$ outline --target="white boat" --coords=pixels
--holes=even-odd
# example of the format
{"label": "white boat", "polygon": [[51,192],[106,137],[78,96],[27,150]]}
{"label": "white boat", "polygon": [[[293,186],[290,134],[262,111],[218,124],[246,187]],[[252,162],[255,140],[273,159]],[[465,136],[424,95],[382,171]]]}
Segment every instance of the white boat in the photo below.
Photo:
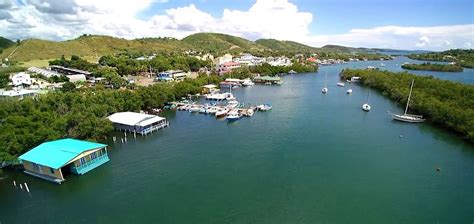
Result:
{"label": "white boat", "polygon": [[219,118],[219,117],[223,117],[226,116],[229,111],[230,110],[226,108],[222,108],[218,110],[215,114],[215,116]]}
{"label": "white boat", "polygon": [[376,68],[373,66],[367,66],[367,69],[370,70],[374,70]]}
{"label": "white boat", "polygon": [[353,91],[351,88],[347,90],[346,93],[348,94],[352,94],[352,90]]}
{"label": "white boat", "polygon": [[362,106],[362,110],[366,111],[367,112],[371,110],[371,107],[368,103],[370,91],[370,86],[367,94],[366,104],[365,102]]}
{"label": "white boat", "polygon": [[243,115],[239,114],[238,110],[233,110],[229,112],[226,117],[226,120],[229,122],[235,121],[240,119],[242,116]]}
{"label": "white boat", "polygon": [[391,114],[392,118],[395,120],[411,123],[420,123],[426,121],[424,120],[422,115],[414,115],[406,113],[408,112],[408,110],[410,101],[413,87],[414,83],[414,79],[413,78],[411,85],[409,94],[406,106],[405,111],[403,115],[397,114]]}
{"label": "white boat", "polygon": [[290,74],[297,74],[297,72],[293,70],[291,70],[287,73]]}
{"label": "white boat", "polygon": [[215,114],[218,110],[218,108],[216,107],[210,107],[207,112],[210,114]]}
{"label": "white boat", "polygon": [[229,106],[227,107],[233,108],[237,107],[239,104],[239,102],[235,100],[230,100],[232,101],[228,101],[227,105]]}
{"label": "white boat", "polygon": [[385,67],[386,66],[383,62],[382,64],[381,62],[380,67]]}
{"label": "white boat", "polygon": [[251,80],[247,78],[248,79],[244,79],[244,81],[242,83],[243,86],[251,86],[255,85],[255,83],[251,81]]}
{"label": "white boat", "polygon": [[189,111],[189,112],[193,113],[191,112],[198,112],[202,109],[201,108],[197,106],[193,106],[188,109]]}
{"label": "white boat", "polygon": [[202,107],[199,109],[199,113],[207,113],[206,107]]}
{"label": "white boat", "polygon": [[260,104],[262,105],[258,105],[257,108],[259,111],[268,111],[272,109],[272,106],[268,104]]}
{"label": "white boat", "polygon": [[340,82],[339,83],[338,81],[337,86],[342,87],[346,86],[345,85],[344,83]]}
{"label": "white boat", "polygon": [[322,90],[323,95],[324,94],[328,92],[327,83],[327,71],[325,77],[325,81],[324,88]]}
{"label": "white boat", "polygon": [[254,110],[252,109],[248,109],[246,112],[246,116],[250,117],[254,115]]}

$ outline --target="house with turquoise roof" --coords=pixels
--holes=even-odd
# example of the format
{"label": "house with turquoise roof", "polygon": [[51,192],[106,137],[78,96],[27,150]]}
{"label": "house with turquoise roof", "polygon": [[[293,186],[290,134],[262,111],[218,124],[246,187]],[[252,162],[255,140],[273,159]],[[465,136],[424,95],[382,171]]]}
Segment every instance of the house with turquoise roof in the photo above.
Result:
{"label": "house with turquoise roof", "polygon": [[82,175],[103,164],[109,161],[107,150],[107,145],[98,143],[68,138],[43,143],[27,152],[19,157],[24,167],[24,172],[30,175],[60,184],[65,181],[64,174],[71,173]]}

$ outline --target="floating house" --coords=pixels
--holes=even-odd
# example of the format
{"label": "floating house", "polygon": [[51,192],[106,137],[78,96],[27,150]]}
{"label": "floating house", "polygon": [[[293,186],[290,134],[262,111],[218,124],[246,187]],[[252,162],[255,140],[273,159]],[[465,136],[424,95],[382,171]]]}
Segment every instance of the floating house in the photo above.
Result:
{"label": "floating house", "polygon": [[63,175],[67,173],[72,173],[80,175],[84,174],[101,165],[109,161],[106,145],[98,143],[72,139],[63,139],[49,142],[45,142],[27,152],[19,157],[23,165],[25,173],[37,177],[56,183],[61,183],[66,180]]}
{"label": "floating house", "polygon": [[154,115],[146,114],[131,112],[119,112],[111,115],[107,118],[113,123],[114,128],[117,130],[131,132],[140,134],[145,135],[152,132],[169,126],[169,124],[165,118]]}
{"label": "floating house", "polygon": [[279,77],[263,76],[257,76],[259,77],[255,77],[253,81],[256,83],[273,84],[281,85],[282,83],[281,78]]}

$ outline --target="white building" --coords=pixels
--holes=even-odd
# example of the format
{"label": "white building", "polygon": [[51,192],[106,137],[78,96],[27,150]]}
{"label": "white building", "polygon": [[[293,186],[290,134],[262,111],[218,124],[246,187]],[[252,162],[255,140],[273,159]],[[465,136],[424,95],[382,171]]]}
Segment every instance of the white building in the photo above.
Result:
{"label": "white building", "polygon": [[166,128],[169,124],[165,118],[154,115],[145,114],[132,112],[119,112],[111,115],[107,118],[113,123],[114,128],[117,130],[137,133],[140,134],[145,135],[159,129]]}
{"label": "white building", "polygon": [[24,72],[19,72],[21,73],[17,73],[10,76],[11,81],[12,81],[11,85],[14,86],[20,86],[25,85],[29,86],[32,85],[32,80],[29,74],[28,74]]}
{"label": "white building", "polygon": [[259,57],[254,56],[251,54],[247,53],[243,53],[237,60],[241,65],[245,65],[250,66],[260,65],[263,61],[263,59]]}
{"label": "white building", "polygon": [[270,57],[266,60],[270,65],[275,66],[291,66],[292,64],[291,60],[289,58],[285,57],[278,57],[276,58]]}
{"label": "white building", "polygon": [[0,97],[16,97],[20,99],[23,99],[24,97],[31,96],[36,96],[39,92],[39,90],[35,90],[19,89],[12,89],[14,90],[4,91],[0,90]]}
{"label": "white building", "polygon": [[233,56],[230,54],[224,54],[226,55],[217,58],[217,65],[220,65],[225,63],[232,62],[233,60]]}
{"label": "white building", "polygon": [[86,80],[86,76],[84,75],[66,75],[68,76],[65,76],[69,78],[69,82],[85,82]]}

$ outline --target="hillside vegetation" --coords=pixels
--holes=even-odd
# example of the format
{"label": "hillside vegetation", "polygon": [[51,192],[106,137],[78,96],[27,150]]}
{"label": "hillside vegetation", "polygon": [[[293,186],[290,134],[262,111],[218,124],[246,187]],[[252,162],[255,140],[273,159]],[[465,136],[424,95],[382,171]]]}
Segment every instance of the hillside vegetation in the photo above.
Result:
{"label": "hillside vegetation", "polygon": [[10,56],[9,60],[20,62],[39,60],[56,59],[63,56],[68,57],[76,55],[86,58],[99,58],[105,55],[114,55],[122,53],[126,53],[130,55],[140,54],[183,52],[187,50],[193,50],[201,52],[208,52],[217,55],[228,53],[236,54],[237,53],[248,52],[258,56],[264,56],[286,54],[289,56],[296,53],[322,53],[326,54],[331,53],[353,53],[358,49],[332,45],[321,48],[311,47],[303,44],[291,41],[281,41],[273,39],[261,39],[254,42],[243,38],[224,34],[212,33],[197,33],[180,40],[172,38],[145,38],[130,40],[108,36],[90,35],[84,35],[75,39],[64,41],[52,41],[36,39],[31,39],[23,40],[19,46],[16,44],[11,44],[0,54],[0,58],[4,58]]}
{"label": "hillside vegetation", "polygon": [[436,61],[455,62],[463,67],[468,68],[474,68],[474,49],[465,49],[467,50],[459,49],[451,49],[453,50],[449,50],[441,52],[435,52],[420,54],[413,54],[408,56],[409,58],[417,60]]}
{"label": "hillside vegetation", "polygon": [[0,52],[3,49],[13,45],[14,43],[14,42],[6,38],[2,37],[0,37]]}
{"label": "hillside vegetation", "polygon": [[462,72],[464,68],[458,65],[443,64],[429,63],[423,63],[421,64],[405,64],[401,66],[403,69],[414,70],[435,71],[446,72]]}

